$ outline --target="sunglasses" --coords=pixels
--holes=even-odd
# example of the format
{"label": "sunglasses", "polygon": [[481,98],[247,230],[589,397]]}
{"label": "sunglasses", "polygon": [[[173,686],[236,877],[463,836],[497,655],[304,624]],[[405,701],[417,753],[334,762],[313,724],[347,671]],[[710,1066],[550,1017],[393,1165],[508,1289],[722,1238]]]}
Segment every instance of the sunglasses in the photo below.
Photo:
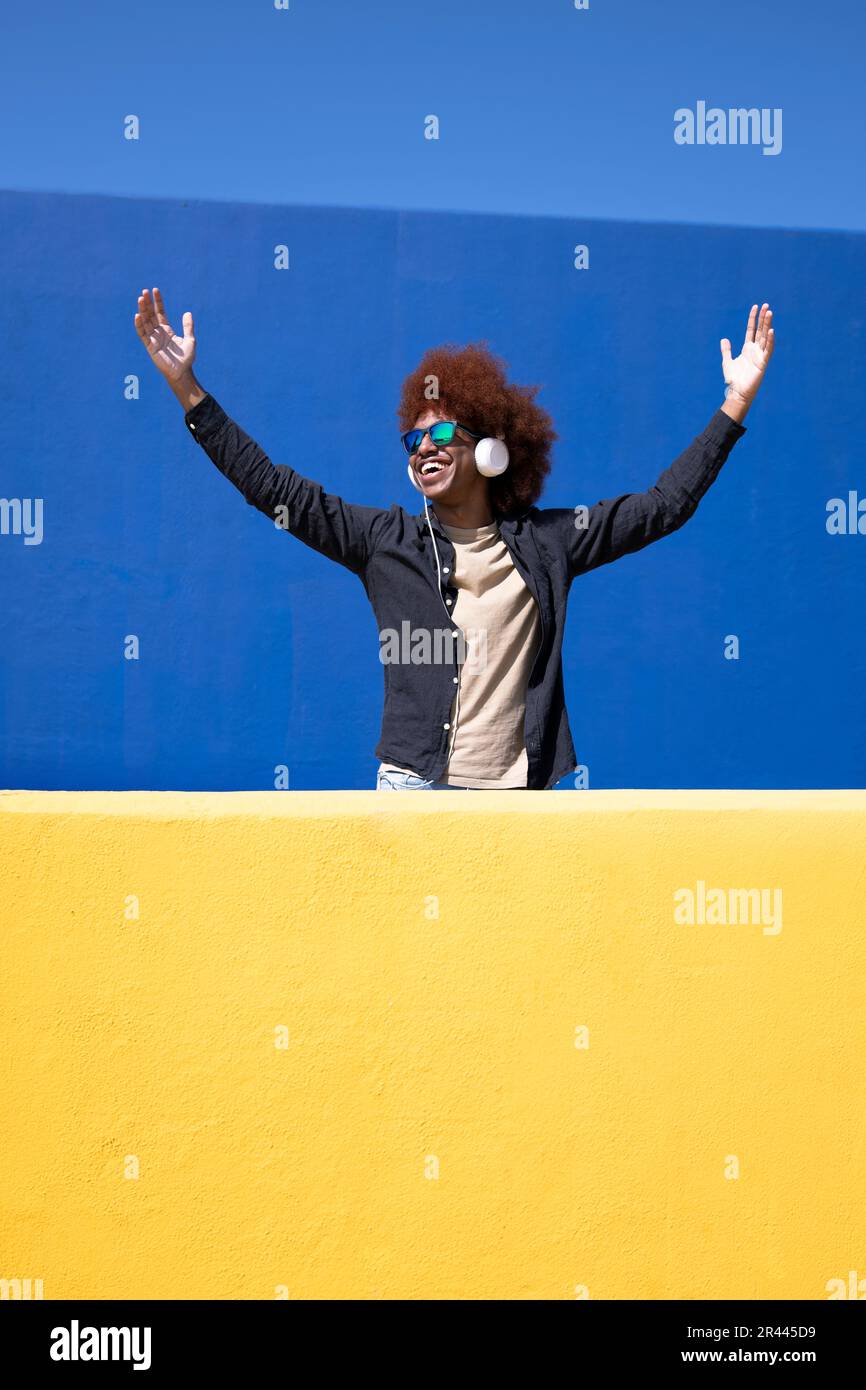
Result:
{"label": "sunglasses", "polygon": [[447,445],[453,442],[457,430],[459,429],[476,439],[485,437],[470,430],[454,421],[440,421],[435,423],[428,429],[415,428],[404,433],[400,436],[409,455],[417,453],[425,435],[429,433],[431,443],[437,447]]}

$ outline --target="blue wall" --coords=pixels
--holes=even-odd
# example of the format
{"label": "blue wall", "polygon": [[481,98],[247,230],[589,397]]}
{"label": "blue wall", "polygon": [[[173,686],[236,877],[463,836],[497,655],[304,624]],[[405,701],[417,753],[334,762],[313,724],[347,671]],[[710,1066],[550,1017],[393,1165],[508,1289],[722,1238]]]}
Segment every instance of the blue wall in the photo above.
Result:
{"label": "blue wall", "polygon": [[[427,214],[0,193],[0,222],[8,276],[0,309],[4,346],[1,498],[44,498],[42,545],[0,535],[0,785],[36,789],[231,789],[272,787],[275,764],[287,764],[293,789],[373,787],[383,681],[374,619],[358,579],[272,526],[222,478],[185,429],[180,408],[150,363],[131,323],[141,286],[160,285],[176,326],[187,307],[195,312],[199,380],[277,462],[287,463],[353,502],[418,509],[395,426],[400,382],[429,344],[487,338],[519,382],[537,383],[561,437],[543,505],[566,506],[648,486],[722,403],[719,338],[739,346],[751,302],[773,304],[779,344],[743,437],[693,519],[676,535],[574,582],[566,637],[565,682],[576,748],[594,787],[837,787],[866,785],[864,722],[866,535],[827,535],[827,499],[866,489],[862,419],[866,242],[864,236],[451,214]],[[572,247],[589,244],[591,269],[572,269]],[[290,246],[291,270],[273,269],[275,244]],[[141,639],[140,660],[124,660],[125,635]],[[123,399],[127,375],[140,375],[140,400]],[[740,660],[724,660],[724,638],[739,635]]]}

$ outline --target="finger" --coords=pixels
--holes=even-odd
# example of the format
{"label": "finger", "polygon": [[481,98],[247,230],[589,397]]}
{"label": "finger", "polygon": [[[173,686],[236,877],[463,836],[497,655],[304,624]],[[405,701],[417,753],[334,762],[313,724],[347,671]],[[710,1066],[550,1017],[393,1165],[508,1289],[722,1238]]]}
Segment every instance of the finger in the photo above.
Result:
{"label": "finger", "polygon": [[194,339],[194,334],[193,314],[189,311],[186,311],[183,315],[183,333],[184,339]]}
{"label": "finger", "polygon": [[762,345],[765,351],[769,351],[770,335],[772,331],[772,320],[773,318],[772,311],[767,305],[767,311],[764,318],[763,331],[763,336]]}
{"label": "finger", "polygon": [[135,317],[137,325],[143,339],[147,339],[149,330],[146,303],[143,295],[139,295],[137,303],[137,313]]}
{"label": "finger", "polygon": [[754,340],[755,332],[755,327],[758,307],[755,303],[751,308],[744,340],[744,346]]}
{"label": "finger", "polygon": [[145,302],[147,310],[146,324],[152,346],[156,348],[163,344],[167,336],[171,336],[170,326],[161,323],[157,316],[155,305],[150,293],[146,293]]}
{"label": "finger", "polygon": [[767,314],[769,307],[765,302],[761,307],[759,315],[756,333],[756,340],[762,348],[765,344],[767,324]]}
{"label": "finger", "polygon": [[136,330],[141,338],[146,347],[150,346],[152,336],[150,327],[147,321],[146,316],[140,311],[134,315],[134,323]]}
{"label": "finger", "polygon": [[144,289],[139,297],[139,311],[141,315],[145,331],[148,335],[156,329],[156,321],[153,312],[153,308],[151,298],[148,290]]}
{"label": "finger", "polygon": [[158,323],[163,326],[169,327],[161,292],[156,286],[153,290],[153,296],[155,311]]}
{"label": "finger", "polygon": [[775,344],[775,339],[774,330],[771,326],[768,333],[767,360],[768,362],[772,355]]}
{"label": "finger", "polygon": [[720,342],[721,351],[722,353],[723,369],[731,363],[731,346],[730,342],[727,338],[723,338]]}

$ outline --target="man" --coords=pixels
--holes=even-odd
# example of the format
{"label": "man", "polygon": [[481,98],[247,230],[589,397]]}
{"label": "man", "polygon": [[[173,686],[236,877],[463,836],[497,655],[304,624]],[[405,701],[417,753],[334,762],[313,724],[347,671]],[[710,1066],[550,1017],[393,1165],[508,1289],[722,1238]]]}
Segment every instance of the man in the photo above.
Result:
{"label": "man", "polygon": [[414,515],[395,503],[387,510],[350,504],[285,465],[275,465],[196,380],[192,370],[196,347],[191,312],[183,313],[183,335],[173,333],[160,292],[142,289],[133,323],[147,350],[184,409],[187,428],[245,499],[295,536],[360,577],[378,620],[385,689],[377,784],[379,789],[546,789],[575,769],[575,754],[564,700],[561,652],[568,592],[573,578],[672,533],[691,516],[744,429],[742,422],[759,388],[775,345],[770,305],[752,306],[741,353],[733,359],[729,339],[720,340],[726,398],[702,431],[647,492],[609,498],[587,508],[538,508],[555,433],[549,416],[534,400],[538,389],[508,383],[502,363],[481,344],[432,348],[404,383],[398,411],[410,480],[423,497],[423,511]]}

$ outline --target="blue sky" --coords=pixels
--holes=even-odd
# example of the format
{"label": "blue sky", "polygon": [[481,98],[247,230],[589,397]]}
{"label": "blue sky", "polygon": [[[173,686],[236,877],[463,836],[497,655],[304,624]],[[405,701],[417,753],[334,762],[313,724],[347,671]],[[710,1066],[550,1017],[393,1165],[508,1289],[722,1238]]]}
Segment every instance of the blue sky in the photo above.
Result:
{"label": "blue sky", "polygon": [[[22,4],[4,6],[4,80],[0,88],[0,186],[9,189],[110,193],[133,196],[497,212],[809,228],[866,229],[864,76],[866,9],[861,0],[708,3],[704,0],[590,0],[589,11],[575,11],[574,0],[376,0],[290,0],[288,10],[275,10],[273,0],[151,0],[143,7],[116,2]],[[673,140],[674,111],[702,101],[711,106],[782,109],[782,150],[772,157],[755,145],[679,146]],[[132,113],[140,118],[140,140],[123,139],[123,119]],[[424,119],[438,116],[440,139],[424,140]]]}

